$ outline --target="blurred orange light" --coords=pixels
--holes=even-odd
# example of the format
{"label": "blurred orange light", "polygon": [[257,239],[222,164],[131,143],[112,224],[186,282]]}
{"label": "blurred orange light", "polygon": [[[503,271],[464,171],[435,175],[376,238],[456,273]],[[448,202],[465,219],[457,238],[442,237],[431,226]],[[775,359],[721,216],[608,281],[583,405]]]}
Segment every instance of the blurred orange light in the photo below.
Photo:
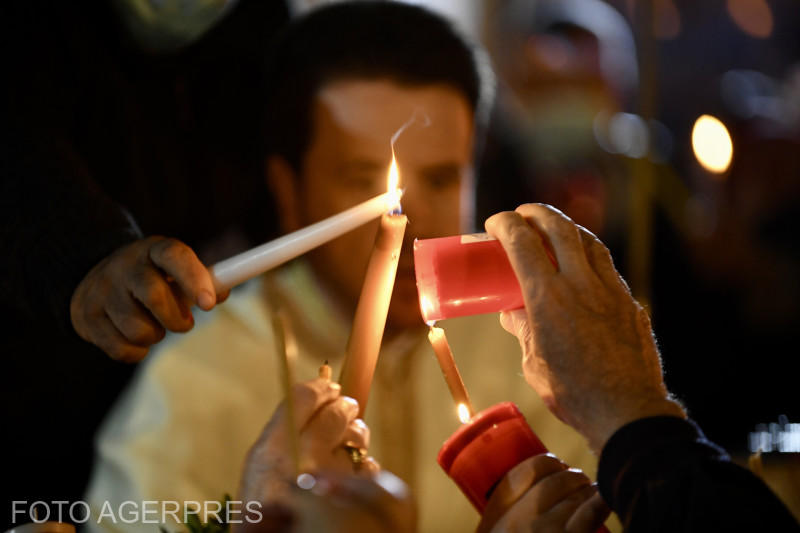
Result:
{"label": "blurred orange light", "polygon": [[738,27],[747,34],[753,37],[760,38],[764,38],[769,37],[772,32],[774,23],[772,13],[769,6],[765,0],[727,0],[727,9],[729,14]]}
{"label": "blurred orange light", "polygon": [[722,174],[727,170],[731,162],[733,154],[733,144],[728,130],[720,120],[710,115],[702,115],[695,121],[692,132],[692,145],[695,156],[701,165],[709,171],[716,174]]}

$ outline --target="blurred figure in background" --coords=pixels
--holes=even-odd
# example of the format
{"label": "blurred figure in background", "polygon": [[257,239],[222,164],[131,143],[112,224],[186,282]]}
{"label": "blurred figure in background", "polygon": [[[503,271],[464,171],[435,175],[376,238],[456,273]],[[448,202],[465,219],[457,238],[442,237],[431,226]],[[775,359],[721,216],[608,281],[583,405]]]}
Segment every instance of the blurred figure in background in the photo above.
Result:
{"label": "blurred figure in background", "polygon": [[[106,411],[133,371],[76,336],[70,317],[70,299],[81,280],[101,261],[145,235],[161,234],[183,240],[207,262],[264,237],[272,224],[264,219],[264,190],[256,177],[261,175],[260,112],[262,85],[260,62],[274,32],[288,20],[287,8],[280,2],[140,2],[94,0],[78,5],[38,1],[2,3],[4,81],[1,113],[8,142],[0,148],[0,292],[3,309],[2,349],[7,383],[2,392],[2,424],[12,439],[3,460],[3,520],[9,520],[10,500],[77,501],[83,493],[91,465],[93,434]],[[179,329],[191,328],[191,319],[183,316]]]}
{"label": "blurred figure in background", "polygon": [[623,160],[615,154],[640,151],[644,148],[635,136],[625,132],[625,122],[637,121],[620,113],[633,99],[636,93],[638,74],[633,36],[624,18],[613,8],[601,0],[579,0],[559,1],[544,0],[535,2],[510,2],[504,7],[489,30],[490,48],[502,81],[479,177],[478,214],[483,217],[500,210],[514,208],[522,197],[558,206],[577,222],[601,236],[617,253],[624,235],[627,169]]}

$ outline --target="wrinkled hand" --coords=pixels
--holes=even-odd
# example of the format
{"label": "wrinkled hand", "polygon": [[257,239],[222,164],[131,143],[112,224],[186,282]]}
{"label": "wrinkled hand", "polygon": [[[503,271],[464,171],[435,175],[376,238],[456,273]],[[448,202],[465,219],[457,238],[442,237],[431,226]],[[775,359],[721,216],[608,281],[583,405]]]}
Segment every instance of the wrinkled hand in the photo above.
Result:
{"label": "wrinkled hand", "polygon": [[166,331],[185,332],[193,328],[194,320],[190,309],[194,304],[207,311],[226,298],[229,292],[216,297],[210,273],[191,249],[179,241],[162,237],[149,237],[120,248],[95,266],[80,283],[72,295],[70,313],[74,329],[83,339],[96,345],[113,358],[129,362],[141,360],[149,352],[149,347],[162,339]]}
{"label": "wrinkled hand", "polygon": [[[670,398],[664,383],[660,359],[647,313],[633,298],[626,284],[615,269],[608,249],[592,234],[552,207],[540,204],[525,204],[515,211],[496,214],[486,221],[486,230],[501,242],[520,283],[526,309],[501,314],[501,324],[505,329],[518,337],[523,351],[523,371],[528,382],[557,416],[583,434],[591,447],[598,454],[609,437],[624,424],[646,416],[669,415],[685,417],[683,409]],[[545,246],[549,246],[555,254],[557,267],[549,260]]]}
{"label": "wrinkled hand", "polygon": [[[369,428],[358,417],[358,404],[354,399],[340,395],[341,387],[337,383],[319,378],[308,382],[296,384],[293,388],[295,423],[298,433],[300,472],[320,472],[370,475],[379,470],[379,466],[371,457],[367,457],[358,465],[354,464],[344,447],[345,443],[356,448],[367,449],[369,444]],[[287,414],[285,400],[277,409],[249,453],[245,463],[240,492],[241,500],[266,502],[285,498],[288,488],[294,484],[296,475],[292,461],[291,439],[286,418]]]}
{"label": "wrinkled hand", "polygon": [[489,531],[496,533],[555,531],[574,533],[590,533],[596,531],[611,513],[588,477],[579,470],[572,469],[551,454],[542,454],[530,458],[515,466],[499,483],[488,502],[477,531],[481,533]]}

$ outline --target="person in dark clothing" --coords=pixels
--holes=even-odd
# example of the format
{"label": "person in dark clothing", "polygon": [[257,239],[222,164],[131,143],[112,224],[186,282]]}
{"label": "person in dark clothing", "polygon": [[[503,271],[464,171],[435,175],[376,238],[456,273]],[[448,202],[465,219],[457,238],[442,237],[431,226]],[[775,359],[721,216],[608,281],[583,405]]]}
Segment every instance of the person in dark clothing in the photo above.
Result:
{"label": "person in dark clothing", "polygon": [[[193,264],[213,261],[234,250],[211,251],[216,243],[239,234],[238,249],[269,237],[268,194],[262,186],[261,128],[262,60],[274,34],[289,18],[284,3],[240,0],[200,37],[165,50],[143,49],[123,19],[121,3],[96,0],[80,5],[37,1],[4,3],[2,9],[4,74],[0,106],[7,141],[0,148],[0,291],[3,318],[2,341],[4,388],[0,399],[6,447],[3,461],[3,524],[10,524],[11,501],[80,501],[90,472],[93,436],[106,411],[132,375],[133,368],[116,362],[77,335],[76,331],[120,358],[139,359],[165,329],[188,330],[193,321],[179,290],[165,294],[183,323],[164,324],[153,310],[151,337],[127,338],[118,345],[140,343],[138,351],[116,351],[80,329],[80,311],[89,308],[72,298],[85,296],[95,313],[107,313],[114,294],[102,294],[102,282],[108,280],[108,266],[127,258],[150,266],[153,254],[132,254],[152,246],[198,251]],[[188,301],[210,308],[196,293]],[[186,244],[148,236],[166,234]],[[166,273],[151,265],[151,270],[166,278]]]}
{"label": "person in dark clothing", "polygon": [[[568,526],[572,516],[603,518],[597,510],[600,496],[618,514],[627,531],[694,531],[753,530],[796,531],[800,528],[786,507],[755,475],[731,462],[726,453],[707,439],[665,387],[659,354],[646,311],[633,299],[625,282],[616,271],[607,248],[592,234],[554,208],[541,204],[530,204],[488,218],[485,229],[502,243],[523,289],[525,309],[501,314],[502,327],[518,337],[523,351],[523,369],[527,380],[559,418],[580,432],[600,458],[598,477],[599,495],[581,486],[582,492],[550,499],[550,505],[530,505],[539,484],[560,473],[537,473],[530,460],[514,468],[531,470],[525,484],[516,483],[516,502],[498,522],[500,527],[523,523]],[[548,258],[544,242],[553,249],[557,267]],[[581,522],[581,528],[597,527],[591,519]]]}

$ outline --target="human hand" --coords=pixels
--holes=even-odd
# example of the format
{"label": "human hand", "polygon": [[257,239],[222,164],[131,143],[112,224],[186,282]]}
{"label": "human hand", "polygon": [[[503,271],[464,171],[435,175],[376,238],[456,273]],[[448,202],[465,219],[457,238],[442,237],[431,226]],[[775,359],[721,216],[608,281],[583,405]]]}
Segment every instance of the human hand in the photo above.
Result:
{"label": "human hand", "polygon": [[298,473],[360,474],[370,475],[378,471],[379,467],[373,458],[365,456],[356,464],[344,446],[359,450],[367,450],[369,443],[369,428],[358,417],[358,404],[354,399],[340,395],[341,385],[321,377],[304,383],[296,384],[293,388],[295,427],[298,434],[299,472],[295,471],[292,456],[292,437],[288,428],[286,402],[281,403],[248,454],[245,464],[240,491],[242,501],[256,501],[265,502],[284,499],[290,486],[294,484]]}
{"label": "human hand", "polygon": [[307,474],[303,476],[303,487],[291,485],[289,497],[280,503],[271,502],[261,506],[259,516],[252,513],[238,524],[233,524],[233,533],[261,533],[283,531],[296,533],[385,532],[410,533],[416,530],[416,509],[408,488],[402,480],[388,471],[380,471],[370,478],[339,473],[327,472],[313,476]]}
{"label": "human hand", "polygon": [[139,361],[147,355],[150,346],[160,341],[167,331],[186,332],[194,326],[194,320],[190,309],[194,304],[207,311],[226,298],[229,292],[216,296],[210,273],[189,247],[179,241],[162,237],[148,237],[134,242],[115,251],[91,269],[75,290],[71,298],[70,313],[74,329],[83,339],[98,346],[114,359],[130,362]]}
{"label": "human hand", "polygon": [[[667,415],[686,417],[683,409],[670,398],[664,383],[660,359],[647,313],[633,298],[626,284],[615,269],[608,249],[590,232],[575,224],[560,211],[542,204],[525,204],[513,211],[496,214],[486,221],[486,230],[503,245],[522,288],[525,309],[501,314],[501,326],[519,338],[523,353],[523,369],[526,379],[555,414],[586,437],[591,448],[598,454],[609,437],[625,423],[648,416]],[[547,255],[546,245],[553,250],[558,267],[554,266]]]}
{"label": "human hand", "polygon": [[552,454],[541,454],[523,461],[507,473],[492,493],[477,530],[478,533],[492,532],[499,533],[522,531],[530,532],[545,531],[562,531],[571,533],[594,532],[600,528],[610,512],[598,492],[596,487],[584,473],[576,469],[571,469]]}

